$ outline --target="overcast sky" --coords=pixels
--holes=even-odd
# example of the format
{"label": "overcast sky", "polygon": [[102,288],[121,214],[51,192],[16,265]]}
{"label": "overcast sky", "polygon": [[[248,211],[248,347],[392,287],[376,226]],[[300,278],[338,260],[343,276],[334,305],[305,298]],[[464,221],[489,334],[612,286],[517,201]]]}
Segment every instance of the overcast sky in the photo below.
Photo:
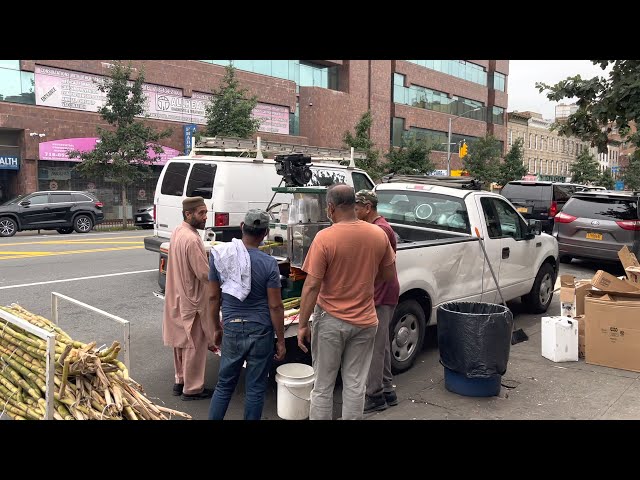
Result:
{"label": "overcast sky", "polygon": [[[539,93],[535,86],[535,82],[542,82],[552,85],[568,77],[580,74],[583,79],[589,79],[595,76],[607,76],[599,66],[593,64],[588,60],[510,60],[509,65],[508,90],[508,111],[532,111],[541,113],[544,119],[554,119],[556,102],[549,101],[544,93]],[[572,102],[565,98],[561,103],[567,104]]]}

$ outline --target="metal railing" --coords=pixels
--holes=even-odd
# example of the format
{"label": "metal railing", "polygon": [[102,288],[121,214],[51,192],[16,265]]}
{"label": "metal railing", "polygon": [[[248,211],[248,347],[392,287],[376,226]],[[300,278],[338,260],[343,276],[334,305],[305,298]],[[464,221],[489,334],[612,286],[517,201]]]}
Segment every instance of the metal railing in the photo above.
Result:
{"label": "metal railing", "polygon": [[0,317],[12,324],[17,326],[30,333],[46,341],[46,371],[45,376],[46,380],[45,397],[46,406],[45,413],[45,419],[49,420],[53,419],[54,405],[54,392],[55,360],[55,332],[49,332],[26,321],[10,313],[0,309]]}
{"label": "metal railing", "polygon": [[123,326],[123,345],[124,363],[129,373],[131,372],[130,363],[130,322],[119,317],[92,306],[89,305],[67,296],[56,292],[51,292],[51,321],[56,324],[58,324],[59,315],[58,314],[58,299],[62,299],[91,311],[99,314],[117,322]]}

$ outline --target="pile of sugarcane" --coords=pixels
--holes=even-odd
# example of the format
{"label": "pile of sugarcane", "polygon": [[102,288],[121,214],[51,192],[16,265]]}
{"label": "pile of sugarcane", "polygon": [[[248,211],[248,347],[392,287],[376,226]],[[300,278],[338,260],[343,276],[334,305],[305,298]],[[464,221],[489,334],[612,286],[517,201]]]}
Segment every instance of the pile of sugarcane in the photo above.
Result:
{"label": "pile of sugarcane", "polygon": [[[167,420],[172,415],[190,419],[188,414],[154,404],[147,398],[141,385],[130,378],[126,366],[116,358],[122,346],[116,341],[109,348],[96,349],[96,342],[86,344],[74,340],[54,323],[43,317],[33,314],[16,304],[1,309],[45,330],[55,334],[54,418],[58,420]],[[5,413],[14,419],[40,420],[45,418],[46,366],[46,341],[0,318],[0,414]]]}
{"label": "pile of sugarcane", "polygon": [[299,316],[300,308],[300,297],[294,297],[283,300],[285,321],[285,325],[289,325],[297,321]]}

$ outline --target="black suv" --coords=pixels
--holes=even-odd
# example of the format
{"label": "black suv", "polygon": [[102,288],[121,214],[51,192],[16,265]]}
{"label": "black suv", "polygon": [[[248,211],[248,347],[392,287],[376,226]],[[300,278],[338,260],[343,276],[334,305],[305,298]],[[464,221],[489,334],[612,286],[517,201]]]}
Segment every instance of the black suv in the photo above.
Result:
{"label": "black suv", "polygon": [[524,218],[540,220],[542,223],[542,230],[547,233],[551,233],[553,229],[555,216],[574,193],[581,190],[584,186],[577,184],[539,181],[512,181],[503,187],[501,194],[510,201],[523,216]]}
{"label": "black suv", "polygon": [[56,230],[62,234],[68,234],[73,232],[84,233],[88,232],[96,225],[103,222],[104,216],[102,209],[103,203],[90,193],[78,191],[40,191],[21,196],[0,205],[0,237],[12,237],[17,231],[28,230]]}

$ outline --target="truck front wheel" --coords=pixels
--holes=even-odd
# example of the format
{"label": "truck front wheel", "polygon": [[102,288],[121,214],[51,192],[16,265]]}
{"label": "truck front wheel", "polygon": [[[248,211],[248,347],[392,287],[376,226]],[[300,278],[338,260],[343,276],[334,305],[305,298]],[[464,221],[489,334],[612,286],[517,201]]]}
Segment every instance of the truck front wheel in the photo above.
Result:
{"label": "truck front wheel", "polygon": [[407,370],[411,367],[422,348],[426,326],[425,314],[421,306],[416,300],[410,299],[401,301],[396,308],[390,327],[390,341],[391,361],[392,373],[399,373]]}
{"label": "truck front wheel", "polygon": [[526,306],[529,312],[534,313],[542,313],[546,312],[552,300],[555,281],[555,273],[553,267],[548,263],[544,263],[539,270],[530,293],[522,297],[522,301]]}

